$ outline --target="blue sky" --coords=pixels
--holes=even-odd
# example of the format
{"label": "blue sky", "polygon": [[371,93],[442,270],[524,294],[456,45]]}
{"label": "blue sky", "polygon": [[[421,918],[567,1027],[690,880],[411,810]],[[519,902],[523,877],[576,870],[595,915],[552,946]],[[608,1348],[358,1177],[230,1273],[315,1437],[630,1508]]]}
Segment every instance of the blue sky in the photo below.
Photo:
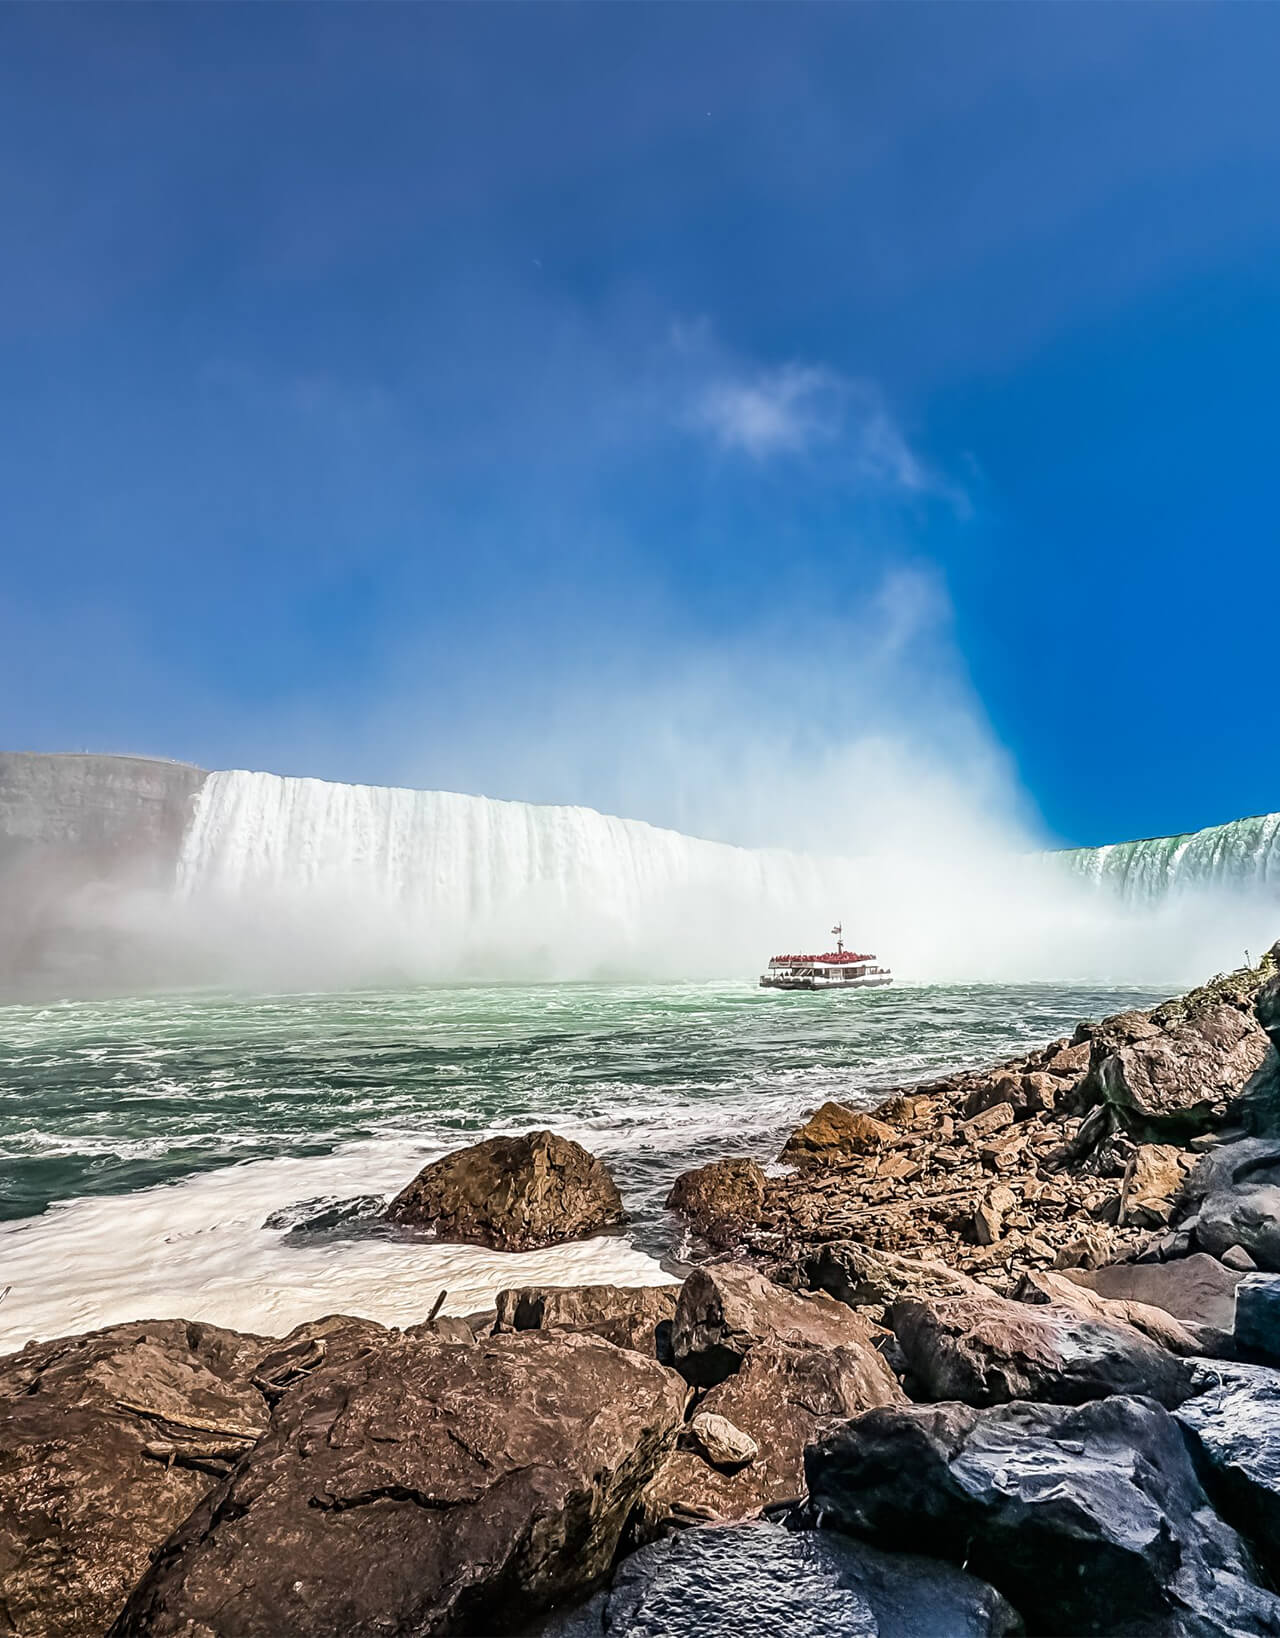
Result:
{"label": "blue sky", "polygon": [[[617,770],[656,756],[639,712],[750,739],[759,680],[766,730],[820,743],[866,732],[945,746],[970,733],[1002,749],[1025,808],[1053,837],[1083,843],[1178,830],[1280,806],[1268,726],[1280,501],[1275,404],[1280,331],[1280,9],[1236,6],[102,6],[8,7],[0,17],[0,531],[0,741],[11,747],[139,749],[203,762],[594,801],[678,821],[686,809]],[[879,634],[902,610],[928,612],[880,667]]]}

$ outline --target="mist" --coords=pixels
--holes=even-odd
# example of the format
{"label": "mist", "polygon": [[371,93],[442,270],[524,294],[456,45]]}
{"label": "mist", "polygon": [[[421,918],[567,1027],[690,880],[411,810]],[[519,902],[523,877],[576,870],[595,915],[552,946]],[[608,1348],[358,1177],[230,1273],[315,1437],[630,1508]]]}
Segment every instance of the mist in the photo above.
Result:
{"label": "mist", "polygon": [[[824,949],[838,920],[850,946],[876,953],[901,980],[921,982],[1058,982],[1183,986],[1256,955],[1280,933],[1280,894],[1214,885],[1129,904],[1065,867],[988,723],[958,655],[944,586],[929,568],[914,566],[885,577],[855,618],[783,619],[718,645],[612,643],[608,663],[585,669],[580,656],[541,668],[522,693],[508,663],[490,657],[455,676],[448,716],[431,719],[402,668],[397,699],[369,726],[399,789],[215,775],[203,791],[179,861],[177,898],[130,895],[114,907],[136,943],[159,942],[169,971],[188,980],[266,989],[416,982],[582,980],[753,980],[775,950]],[[416,723],[429,747],[406,751]]]}
{"label": "mist", "polygon": [[1260,952],[1280,934],[1280,885],[1184,883],[1177,892],[1126,902],[1062,860],[985,715],[962,660],[943,581],[928,565],[903,564],[870,588],[853,615],[800,616],[792,609],[718,641],[687,641],[676,628],[584,628],[581,642],[529,646],[454,656],[446,694],[434,664],[393,656],[382,702],[338,744],[303,734],[288,754],[289,721],[274,724],[280,766],[335,771],[374,764],[380,784],[214,773],[165,832],[166,862],[152,840],[115,873],[128,816],[116,814],[111,848],[71,864],[41,858],[38,935],[10,933],[9,972],[52,942],[66,991],[218,985],[260,991],[429,982],[754,980],[775,951],[825,949],[837,921],[849,946],[876,954],[902,982],[1090,982],[1178,988]]}

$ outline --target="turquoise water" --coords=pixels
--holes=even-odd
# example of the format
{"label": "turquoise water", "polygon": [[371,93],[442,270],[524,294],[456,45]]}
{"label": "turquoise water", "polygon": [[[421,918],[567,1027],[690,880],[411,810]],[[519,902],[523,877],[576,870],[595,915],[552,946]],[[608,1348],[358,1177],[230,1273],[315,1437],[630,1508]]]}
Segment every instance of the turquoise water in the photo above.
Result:
{"label": "turquoise water", "polygon": [[856,1098],[866,1089],[1004,1055],[1070,1030],[1079,1019],[1158,999],[1150,991],[1038,986],[903,987],[848,996],[767,993],[743,984],[640,986],[565,985],[253,997],[200,994],[0,1009],[0,1217],[25,1219],[69,1198],[132,1192],[240,1162],[331,1154],[346,1145],[372,1143],[430,1150],[462,1144],[485,1132],[546,1125],[570,1131],[609,1157],[646,1216],[665,1183],[687,1165],[733,1148],[765,1153],[798,1112],[829,1096]]}

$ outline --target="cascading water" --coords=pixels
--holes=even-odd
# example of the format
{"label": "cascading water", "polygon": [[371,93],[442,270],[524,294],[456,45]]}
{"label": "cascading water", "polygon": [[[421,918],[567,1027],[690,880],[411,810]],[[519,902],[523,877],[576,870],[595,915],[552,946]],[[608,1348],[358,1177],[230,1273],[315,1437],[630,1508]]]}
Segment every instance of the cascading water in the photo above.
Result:
{"label": "cascading water", "polygon": [[1272,938],[1272,907],[1280,898],[1280,814],[1186,836],[1036,856],[1018,852],[1014,842],[920,857],[907,851],[859,859],[727,846],[580,807],[543,806],[439,792],[346,785],[244,772],[211,774],[200,794],[179,861],[179,889],[189,912],[179,932],[214,974],[256,984],[319,985],[388,978],[708,977],[758,972],[772,950],[820,943],[833,921],[843,920],[852,939],[903,973],[942,978],[1056,977],[1122,972],[1171,973],[1234,958],[1235,946]]}
{"label": "cascading water", "polygon": [[1071,850],[1049,856],[1077,875],[1132,905],[1154,904],[1188,890],[1220,889],[1235,890],[1261,889],[1280,897],[1280,812],[1240,820],[1188,834],[1140,840],[1097,848]]}
{"label": "cascading water", "polygon": [[558,952],[573,952],[569,967],[580,969],[583,955],[617,958],[636,948],[652,952],[657,932],[682,939],[686,966],[700,938],[711,930],[719,944],[740,936],[761,937],[774,924],[780,936],[807,913],[820,931],[842,910],[839,895],[852,887],[859,868],[850,862],[710,842],[580,807],[534,805],[441,792],[347,785],[245,772],[211,774],[201,793],[178,863],[179,890],[188,901],[258,907],[268,919],[309,914],[340,918],[344,939],[367,929],[386,950],[389,941],[406,957],[483,960],[486,970],[503,970],[502,953],[522,952],[556,968]]}

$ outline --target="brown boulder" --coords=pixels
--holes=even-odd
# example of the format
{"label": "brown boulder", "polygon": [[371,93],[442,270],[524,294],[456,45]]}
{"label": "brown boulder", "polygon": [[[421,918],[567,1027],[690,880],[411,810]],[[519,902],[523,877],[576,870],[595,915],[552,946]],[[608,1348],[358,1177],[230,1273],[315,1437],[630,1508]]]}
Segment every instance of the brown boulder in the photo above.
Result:
{"label": "brown boulder", "polygon": [[851,1109],[829,1100],[788,1137],[780,1159],[797,1165],[831,1164],[850,1157],[871,1154],[897,1141],[894,1129],[868,1114]]}
{"label": "brown boulder", "polygon": [[192,1322],[172,1320],[121,1325],[68,1339],[33,1344],[0,1362],[0,1630],[26,1638],[82,1638],[107,1630],[156,1550],[220,1478],[267,1431],[268,1401],[251,1380],[268,1350],[281,1345]]}
{"label": "brown boulder", "polygon": [[1176,1146],[1164,1144],[1143,1144],[1133,1155],[1123,1194],[1125,1217],[1150,1226],[1158,1226],[1168,1221],[1175,1199],[1184,1184],[1194,1158]]}
{"label": "brown boulder", "polygon": [[1061,1077],[1074,1079],[1083,1075],[1090,1068],[1091,1044],[1087,1041],[1061,1046],[1050,1055],[1045,1062],[1045,1068],[1050,1074]]}
{"label": "brown boulder", "polygon": [[1043,1082],[1055,1089],[1057,1084],[1052,1076],[1037,1075],[1034,1089],[1030,1084],[1032,1079],[1015,1068],[1004,1068],[992,1072],[978,1083],[968,1095],[962,1107],[963,1114],[970,1117],[1005,1103],[1018,1113],[1053,1105],[1042,1102],[1043,1098],[1052,1095],[1041,1092],[1039,1083]]}
{"label": "brown boulder", "polygon": [[1088,1044],[1090,1051],[1090,1078],[1096,1064],[1104,1057],[1130,1043],[1160,1035],[1160,1026],[1153,1021],[1150,1012],[1135,1009],[1110,1016],[1099,1022],[1092,1022],[1081,1026],[1077,1033],[1081,1036],[1081,1044]]}
{"label": "brown boulder", "polygon": [[452,1242],[478,1244],[505,1251],[524,1251],[584,1238],[624,1223],[625,1215],[615,1183],[603,1164],[576,1143],[543,1130],[512,1137],[493,1138],[448,1155],[429,1165],[389,1204],[387,1216],[395,1223],[429,1230],[438,1238]]}
{"label": "brown boulder", "polygon": [[711,1264],[692,1271],[680,1291],[672,1333],[673,1350],[677,1367],[688,1380],[704,1387],[716,1384],[737,1370],[750,1349],[759,1342],[776,1340],[861,1350],[869,1356],[868,1369],[892,1380],[892,1373],[875,1350],[871,1330],[850,1308],[823,1295],[796,1295],[783,1289],[749,1266],[738,1264]]}
{"label": "brown boulder", "polygon": [[959,1130],[968,1138],[975,1140],[988,1136],[1013,1124],[1017,1116],[1011,1104],[1006,1101],[999,1101],[989,1105],[978,1113],[960,1123]]}
{"label": "brown boulder", "polygon": [[982,1246],[989,1246],[998,1242],[1003,1235],[1005,1216],[1017,1206],[1017,1198],[1007,1186],[998,1184],[987,1192],[974,1213],[972,1226],[976,1243]]}
{"label": "brown boulder", "polygon": [[499,1292],[494,1333],[534,1330],[567,1331],[595,1334],[618,1346],[653,1356],[657,1353],[657,1327],[673,1320],[679,1286],[629,1287],[602,1285],[575,1287],[531,1287]]}
{"label": "brown boulder", "polygon": [[874,1118],[895,1130],[906,1129],[910,1130],[929,1125],[938,1119],[944,1107],[944,1101],[941,1095],[954,1090],[954,1083],[949,1079],[909,1091],[894,1092],[874,1107],[871,1112]]}
{"label": "brown boulder", "polygon": [[[282,1339],[266,1341],[264,1351],[251,1380],[271,1404],[322,1364],[332,1364],[350,1357],[387,1334],[387,1327],[366,1318],[344,1315],[332,1315],[299,1324]],[[424,1321],[406,1329],[408,1334],[437,1334],[461,1331],[468,1340],[474,1340],[469,1327],[461,1320],[443,1317]]]}
{"label": "brown boulder", "polygon": [[1055,1270],[1086,1269],[1095,1269],[1109,1262],[1117,1253],[1115,1236],[1112,1231],[1099,1225],[1088,1229],[1062,1246],[1055,1257],[1053,1265]]}
{"label": "brown boulder", "polygon": [[718,1161],[685,1173],[677,1178],[665,1202],[666,1207],[681,1214],[708,1243],[720,1249],[730,1249],[740,1241],[744,1231],[758,1223],[765,1201],[766,1177],[760,1166],[751,1159],[729,1159]]}
{"label": "brown boulder", "polygon": [[506,1335],[474,1347],[393,1334],[336,1368],[322,1368],[278,1405],[270,1435],[167,1543],[129,1601],[116,1637],[215,1634],[223,1638],[384,1638],[507,1630],[593,1582],[611,1563],[626,1516],[679,1428],[686,1390],[676,1374],[589,1335]]}
{"label": "brown boulder", "polygon": [[803,1455],[805,1446],[834,1421],[879,1406],[905,1403],[905,1395],[878,1357],[861,1348],[828,1348],[775,1340],[758,1344],[748,1352],[739,1371],[707,1393],[698,1410],[726,1419],[759,1446],[754,1461],[727,1472],[709,1463],[697,1449],[679,1448],[665,1459],[641,1500],[636,1529],[641,1539],[650,1539],[666,1527],[694,1517],[740,1519],[756,1514],[765,1506],[803,1496]]}
{"label": "brown boulder", "polygon": [[1165,1030],[1121,1046],[1096,1062],[1097,1081],[1103,1096],[1130,1126],[1177,1134],[1206,1129],[1244,1089],[1265,1059],[1269,1043],[1253,1017],[1231,1005],[1207,1006]]}
{"label": "brown boulder", "polygon": [[1031,1306],[991,1294],[984,1298],[967,1297],[898,1304],[890,1314],[893,1328],[912,1377],[927,1400],[958,1400],[980,1407],[1021,1399],[1072,1405],[1109,1394],[1143,1394],[1171,1408],[1181,1403],[1192,1390],[1186,1364],[1130,1325],[1089,1317],[1064,1306]]}

